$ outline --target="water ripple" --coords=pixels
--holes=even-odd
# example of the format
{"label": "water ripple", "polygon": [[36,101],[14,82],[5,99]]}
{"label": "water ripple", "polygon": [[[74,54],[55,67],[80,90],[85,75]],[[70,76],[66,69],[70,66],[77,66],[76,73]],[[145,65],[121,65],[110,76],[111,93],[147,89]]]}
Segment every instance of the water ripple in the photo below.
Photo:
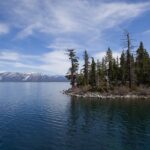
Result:
{"label": "water ripple", "polygon": [[134,150],[132,149],[141,150],[150,150],[150,143],[149,145],[150,138],[150,100],[137,100],[120,101],[116,100],[110,101],[105,100],[79,99],[71,98],[59,92],[67,88],[68,84],[69,83],[5,83],[0,85],[0,149],[5,150],[77,150]]}

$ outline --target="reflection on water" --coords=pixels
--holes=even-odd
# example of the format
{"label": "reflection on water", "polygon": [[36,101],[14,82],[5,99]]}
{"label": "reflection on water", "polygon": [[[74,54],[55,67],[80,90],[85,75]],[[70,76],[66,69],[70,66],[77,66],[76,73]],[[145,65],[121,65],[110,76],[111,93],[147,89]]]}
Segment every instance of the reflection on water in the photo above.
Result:
{"label": "reflection on water", "polygon": [[123,150],[132,149],[150,149],[149,143],[150,139],[150,100],[106,100],[80,99],[72,98],[71,101],[70,112],[70,116],[68,120],[69,127],[68,128],[69,132],[78,140],[79,139],[80,146],[84,146],[88,145],[88,149],[92,149],[93,146],[96,149],[103,149],[112,149],[116,150],[125,149]]}
{"label": "reflection on water", "polygon": [[150,150],[150,143],[149,145],[150,138],[150,100],[109,100],[87,99],[75,98],[64,95],[59,91],[61,91],[69,87],[69,83],[0,83],[0,149],[5,150],[77,150]]}

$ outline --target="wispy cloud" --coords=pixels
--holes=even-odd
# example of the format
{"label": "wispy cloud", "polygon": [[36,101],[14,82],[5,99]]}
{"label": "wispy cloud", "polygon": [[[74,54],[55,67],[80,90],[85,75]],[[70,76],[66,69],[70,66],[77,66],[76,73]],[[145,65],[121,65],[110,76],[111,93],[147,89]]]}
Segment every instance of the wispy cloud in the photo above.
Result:
{"label": "wispy cloud", "polygon": [[150,29],[149,29],[145,31],[141,34],[145,35],[149,35],[150,33]]}
{"label": "wispy cloud", "polygon": [[19,61],[20,59],[20,57],[18,53],[14,52],[7,52],[7,50],[2,50],[4,51],[0,52],[0,60],[3,61]]}
{"label": "wispy cloud", "polygon": [[52,50],[65,50],[69,48],[71,48],[81,50],[82,49],[83,51],[84,47],[77,41],[72,39],[66,38],[57,38],[46,47]]}
{"label": "wispy cloud", "polygon": [[10,17],[14,20],[13,24],[21,29],[17,37],[20,38],[26,37],[38,32],[50,34],[56,36],[61,35],[69,36],[73,34],[77,34],[80,36],[86,35],[88,39],[90,35],[91,38],[96,35],[99,34],[109,28],[112,28],[121,24],[130,19],[132,19],[140,15],[145,11],[149,10],[150,4],[149,2],[133,3],[119,2],[109,3],[105,3],[101,1],[95,1],[95,3],[91,3],[91,1],[85,0],[78,0],[74,1],[74,0],[69,1],[61,0],[63,1],[55,0],[57,1],[47,0],[42,1],[38,0],[12,0],[11,4],[14,6],[10,10],[11,14]]}
{"label": "wispy cloud", "polygon": [[[100,60],[101,61],[103,57],[107,56],[106,55],[106,51],[102,51],[102,52],[95,53],[93,56],[96,60]],[[116,58],[118,57],[119,58],[121,54],[121,52],[119,52],[115,51],[114,53],[113,51],[113,57]]]}
{"label": "wispy cloud", "polygon": [[25,55],[23,54],[10,51],[4,51],[0,52],[0,57],[1,67],[3,66],[6,68],[13,68],[16,70],[29,70],[37,72],[46,72],[50,74],[58,74],[62,75],[66,73],[70,65],[70,63],[65,52],[66,51],[54,51],[47,53],[45,53],[41,55]]}
{"label": "wispy cloud", "polygon": [[[66,72],[67,74],[68,69],[70,66],[70,62],[67,55],[65,51],[55,50],[57,51],[52,51],[48,53],[45,53],[41,55],[26,55],[10,51],[5,51],[0,53],[0,61],[1,67],[3,66],[11,68],[13,68],[16,70],[29,70],[32,72],[43,72],[55,75],[65,75]],[[92,55],[95,59],[95,60],[99,59],[100,60],[105,56],[106,52],[100,52]],[[83,64],[83,60],[82,57],[79,61],[80,65],[80,69],[81,69]],[[114,52],[113,55],[115,57],[120,56],[120,53],[118,52]]]}
{"label": "wispy cloud", "polygon": [[9,28],[7,24],[3,23],[0,23],[0,35],[3,34],[7,34],[9,32]]}
{"label": "wispy cloud", "polygon": [[107,3],[99,1],[96,1],[92,4],[91,1],[85,0],[78,0],[74,1],[74,0],[69,1],[61,0],[63,1],[55,0],[57,1],[49,0],[43,0],[45,1],[35,0],[31,1],[27,0],[14,0],[18,3],[9,11],[12,11],[12,15],[10,16],[14,22],[14,26],[19,28],[20,30],[16,36],[16,39],[23,39],[38,33],[45,35],[46,33],[50,38],[50,44],[46,46],[52,50],[63,50],[69,48],[74,48],[78,50],[79,53],[81,49],[89,49],[89,51],[96,51],[100,50],[104,48],[104,44],[101,44],[106,42],[105,35],[109,36],[107,30],[111,29],[116,30],[120,29],[120,25],[123,28],[127,26],[127,24],[135,18],[138,17],[145,12],[149,10],[150,6],[149,2],[132,3],[122,2],[111,2]]}
{"label": "wispy cloud", "polygon": [[[78,50],[77,53],[80,53],[80,57],[82,57],[81,51],[85,49],[89,50],[89,53],[97,59],[101,59],[105,54],[104,43],[106,42],[105,35],[108,35],[108,30],[117,30],[120,26],[124,27],[131,21],[146,12],[150,10],[150,2],[140,2],[136,3],[130,2],[114,1],[116,2],[111,1],[107,2],[103,0],[96,1],[88,0],[69,0],[71,1],[63,0],[12,0],[10,1],[6,0],[2,2],[0,7],[5,7],[2,13],[5,13],[7,20],[7,24],[0,22],[0,34],[4,34],[9,33],[10,28],[15,30],[13,37],[18,41],[23,40],[29,37],[35,35],[40,35],[39,39],[43,37],[46,39],[46,43],[41,50],[41,54],[34,55],[33,55],[31,51],[31,55],[26,55],[22,53],[17,53],[14,49],[14,51],[5,50],[1,50],[0,54],[0,58],[1,66],[6,66],[0,68],[2,69],[11,68],[15,69],[30,70],[40,72],[47,72],[51,74],[65,74],[67,71],[70,64],[64,50],[68,48],[74,48]],[[115,57],[119,55],[119,51],[114,53]],[[51,52],[44,52],[44,50],[47,51],[47,47]],[[34,42],[38,45],[39,43]],[[107,46],[112,46],[108,44]],[[36,50],[35,49],[34,54],[35,54]],[[5,8],[9,8],[9,10]],[[32,38],[31,41],[32,44]]]}

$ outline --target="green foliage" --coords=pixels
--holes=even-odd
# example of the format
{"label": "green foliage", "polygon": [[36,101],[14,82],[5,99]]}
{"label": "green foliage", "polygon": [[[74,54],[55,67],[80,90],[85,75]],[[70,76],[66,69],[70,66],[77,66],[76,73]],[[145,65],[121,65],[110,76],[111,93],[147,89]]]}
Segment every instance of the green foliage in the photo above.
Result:
{"label": "green foliage", "polygon": [[108,74],[109,81],[112,81],[113,79],[113,68],[114,70],[113,66],[113,62],[114,60],[113,59],[112,52],[110,48],[108,48],[108,51],[107,49],[105,60],[107,64]]}
{"label": "green foliage", "polygon": [[94,88],[96,85],[96,64],[93,57],[92,58],[91,68],[90,75],[90,82],[89,80],[90,85]]}
{"label": "green foliage", "polygon": [[142,42],[141,42],[139,47],[136,53],[137,54],[136,59],[136,67],[137,83],[140,84],[145,84],[150,83],[149,74],[150,76],[149,72],[150,74],[150,68],[149,70],[150,66],[150,61],[148,52],[147,52],[145,48],[144,50],[144,46]]}
{"label": "green foliage", "polygon": [[127,61],[126,56],[124,52],[125,51],[123,51],[120,58],[120,76],[121,82],[124,86],[126,82],[126,81],[127,77],[126,79],[127,75]]}
{"label": "green foliage", "polygon": [[[89,86],[87,87],[91,87],[91,90],[94,90],[106,92],[109,90],[113,90],[115,86],[123,86],[130,85],[130,80],[132,84],[133,89],[134,88],[138,85],[150,85],[150,59],[149,55],[142,42],[141,42],[139,47],[136,52],[136,57],[134,57],[132,53],[127,50],[122,51],[120,58],[114,58],[113,55],[112,51],[109,47],[107,51],[106,50],[106,55],[103,57],[101,61],[97,60],[97,64],[92,56],[91,65],[89,62],[89,56],[87,52],[88,51],[84,51],[84,63],[82,71],[79,74],[77,73],[78,69],[78,58],[77,58],[74,50],[68,50],[68,54],[69,58],[71,61],[71,66],[69,70],[69,72],[66,77],[71,80],[71,85],[74,87],[75,83],[79,86],[84,87]],[[130,86],[127,88],[131,89]],[[130,68],[129,66],[130,63]]]}
{"label": "green foliage", "polygon": [[81,73],[77,75],[77,80],[76,78],[77,86],[79,86],[85,85],[85,79],[83,74]]}
{"label": "green foliage", "polygon": [[83,70],[84,76],[84,84],[87,85],[88,85],[89,81],[89,57],[87,52],[85,49],[84,56],[84,66]]}
{"label": "green foliage", "polygon": [[71,62],[71,67],[70,67],[68,72],[66,76],[71,82],[70,83],[72,86],[73,88],[75,85],[76,78],[77,76],[78,66],[79,66],[78,62],[78,58],[76,56],[75,50],[73,49],[69,49],[68,48],[67,53]]}

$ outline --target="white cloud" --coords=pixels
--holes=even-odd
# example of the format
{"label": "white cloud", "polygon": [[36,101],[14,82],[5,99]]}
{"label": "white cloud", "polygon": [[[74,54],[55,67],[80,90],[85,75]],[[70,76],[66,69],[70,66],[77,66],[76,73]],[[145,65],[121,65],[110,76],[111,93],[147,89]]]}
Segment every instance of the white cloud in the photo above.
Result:
{"label": "white cloud", "polygon": [[33,30],[38,29],[40,27],[40,23],[36,23],[34,24],[33,24],[29,26],[28,26],[18,33],[16,39],[22,39],[29,36],[33,34]]}
{"label": "white cloud", "polygon": [[[61,0],[43,0],[45,1],[37,0],[12,0],[9,4],[9,10],[11,15],[7,18],[10,18],[12,26],[19,29],[16,39],[21,39],[26,38],[35,34],[39,36],[47,35],[46,42],[49,38],[49,45],[45,45],[52,50],[64,50],[68,48],[74,48],[78,50],[77,52],[80,52],[87,48],[90,52],[93,51],[93,53],[104,48],[107,41],[107,47],[112,41],[107,40],[108,36],[108,29],[120,29],[120,25],[123,28],[127,26],[127,24],[135,18],[138,17],[150,9],[150,2],[131,3],[123,2],[108,2],[96,1],[92,3],[90,0],[72,0],[68,1],[64,0],[60,1]],[[35,33],[41,33],[44,35],[37,34]],[[11,2],[12,6],[10,7]]]}
{"label": "white cloud", "polygon": [[50,42],[52,43],[48,45],[47,48],[49,48],[53,50],[65,50],[69,48],[75,49],[78,50],[82,49],[83,51],[83,48],[81,44],[80,44],[76,41],[71,39],[63,38],[57,38],[52,42]]}
{"label": "white cloud", "polygon": [[[101,52],[96,53],[92,56],[97,60],[102,60],[103,57],[106,56],[106,51],[103,51]],[[120,52],[114,51],[113,53],[113,57],[116,58],[118,57],[119,58],[121,54]]]}
{"label": "white cloud", "polygon": [[[0,68],[4,68],[2,69],[5,70],[12,68],[16,70],[14,71],[20,70],[20,69],[25,71],[25,70],[33,72],[43,72],[48,73],[52,75],[65,75],[67,72],[70,66],[70,62],[67,55],[65,51],[57,50],[46,53],[45,53],[41,55],[26,55],[10,51],[0,53],[0,64],[1,64]],[[105,56],[106,52],[101,52],[93,54],[93,56],[95,59],[95,60],[99,59],[100,60]],[[80,67],[79,66],[80,70],[83,66],[83,60],[82,57],[79,61]],[[118,52],[113,52],[113,55],[115,58],[120,56],[120,53]]]}
{"label": "white cloud", "polygon": [[150,29],[149,29],[145,31],[141,34],[145,35],[149,35],[150,33]]}
{"label": "white cloud", "polygon": [[47,53],[45,53],[41,55],[26,55],[10,51],[2,51],[0,54],[0,61],[1,67],[4,67],[5,69],[6,70],[12,68],[13,68],[16,70],[22,69],[25,70],[31,70],[35,72],[45,72],[50,74],[54,74],[61,75],[66,73],[67,72],[70,65],[70,63],[66,54],[65,51],[54,51]]}
{"label": "white cloud", "polygon": [[[37,33],[47,34],[50,39],[50,44],[46,46],[51,49],[51,52],[38,55],[26,55],[10,51],[5,50],[0,53],[0,57],[1,65],[6,66],[11,68],[12,67],[20,69],[36,71],[41,72],[47,72],[51,74],[65,74],[70,66],[70,63],[66,55],[64,50],[68,48],[75,48],[80,52],[87,48],[93,56],[97,59],[101,59],[105,54],[105,52],[99,52],[96,50],[91,51],[93,47],[100,47],[104,43],[102,39],[102,35],[106,33],[107,29],[113,29],[115,30],[118,26],[126,24],[131,20],[139,16],[150,9],[150,2],[131,3],[115,1],[114,3],[110,2],[99,1],[77,0],[69,0],[71,1],[63,0],[22,0],[13,0],[9,1],[4,1],[6,8],[10,8],[6,10],[7,14],[8,22],[10,22],[9,26],[5,24],[0,23],[0,34],[5,34],[9,32],[9,27],[17,29],[18,33],[16,37],[17,39],[21,39],[26,38]],[[118,56],[120,52],[114,52],[114,57]]]}
{"label": "white cloud", "polygon": [[0,52],[0,60],[4,60],[8,61],[6,60],[11,61],[19,61],[20,59],[20,57],[18,53],[14,52],[7,52],[7,50],[3,50],[5,51]]}
{"label": "white cloud", "polygon": [[65,51],[54,51],[44,54],[43,55],[41,58],[41,61],[45,62],[44,63],[40,65],[40,68],[46,71],[48,71],[54,74],[54,73],[59,74],[65,74],[68,70],[70,66],[70,63],[66,54]]}
{"label": "white cloud", "polygon": [[8,25],[4,24],[5,23],[0,23],[0,35],[3,34],[7,34],[9,32],[9,28]]}
{"label": "white cloud", "polygon": [[[99,35],[108,28],[112,28],[118,26],[126,21],[137,17],[147,10],[149,10],[150,4],[149,2],[134,3],[118,2],[110,2],[105,3],[102,1],[96,1],[93,3],[87,0],[73,0],[69,1],[63,0],[62,1],[58,0],[54,1],[50,0],[46,0],[42,1],[38,0],[12,0],[13,7],[10,8],[11,16],[10,16],[14,26],[18,27],[22,30],[17,36],[21,38],[29,36],[37,32],[45,33],[50,34],[54,36],[63,36],[73,38],[72,36],[78,34],[79,37],[89,38],[93,38],[98,35]],[[10,2],[8,5],[10,6]]]}

